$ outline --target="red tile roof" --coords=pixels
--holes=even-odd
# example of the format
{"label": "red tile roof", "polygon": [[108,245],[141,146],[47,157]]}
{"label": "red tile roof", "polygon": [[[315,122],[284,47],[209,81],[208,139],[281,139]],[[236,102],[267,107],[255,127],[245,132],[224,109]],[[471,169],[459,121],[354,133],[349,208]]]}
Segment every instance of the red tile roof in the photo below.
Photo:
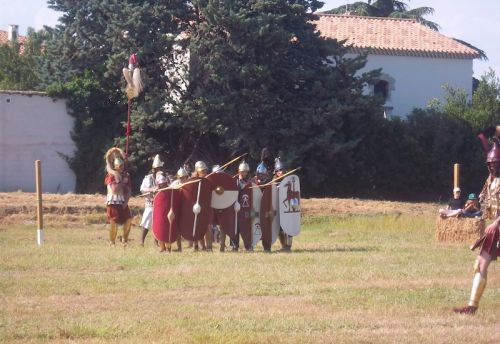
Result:
{"label": "red tile roof", "polygon": [[426,27],[412,19],[407,19],[376,17],[367,17],[348,15],[318,14],[319,20],[315,22],[317,29],[323,37],[341,40],[347,40],[346,44],[352,45],[353,52],[369,52],[373,54],[386,55],[418,56],[444,58],[474,59],[480,56],[479,52],[469,47]]}
{"label": "red tile roof", "polygon": [[[24,44],[26,43],[27,37],[25,36],[18,35],[17,40],[18,44],[19,42],[20,50],[21,55],[24,51]],[[4,44],[9,42],[8,37],[8,32],[3,30],[0,30],[0,44]]]}

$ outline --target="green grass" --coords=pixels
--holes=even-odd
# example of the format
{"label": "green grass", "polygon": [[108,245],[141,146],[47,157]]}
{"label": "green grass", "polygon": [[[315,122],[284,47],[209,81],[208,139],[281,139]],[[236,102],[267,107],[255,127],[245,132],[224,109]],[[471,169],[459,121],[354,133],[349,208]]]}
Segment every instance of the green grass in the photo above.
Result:
{"label": "green grass", "polygon": [[149,235],[146,248],[139,247],[139,229],[133,228],[131,245],[127,248],[106,246],[107,230],[103,225],[76,226],[64,228],[46,228],[44,247],[36,247],[36,229],[28,226],[0,227],[0,342],[88,342],[259,343],[423,343],[500,343],[500,268],[496,262],[491,265],[488,286],[476,317],[454,315],[449,309],[464,304],[468,300],[474,255],[467,248],[468,244],[441,244],[434,240],[434,217],[391,216],[341,217],[305,217],[301,235],[294,239],[292,253],[279,253],[277,243],[270,254],[262,252],[260,246],[254,253],[213,253],[185,251],[181,253],[158,254]]}

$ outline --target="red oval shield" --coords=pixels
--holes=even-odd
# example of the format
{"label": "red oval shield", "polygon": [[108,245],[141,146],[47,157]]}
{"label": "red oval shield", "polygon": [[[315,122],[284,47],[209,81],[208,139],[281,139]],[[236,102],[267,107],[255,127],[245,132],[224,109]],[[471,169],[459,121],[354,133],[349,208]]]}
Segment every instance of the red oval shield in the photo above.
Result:
{"label": "red oval shield", "polygon": [[210,223],[212,215],[212,208],[210,208],[212,187],[211,183],[206,178],[202,178],[195,182],[184,185],[180,188],[181,196],[181,201],[179,225],[181,231],[181,235],[187,240],[195,241],[200,240],[204,237]]}
{"label": "red oval shield", "polygon": [[155,238],[160,241],[171,243],[175,241],[179,232],[178,221],[180,213],[180,190],[168,189],[158,193],[154,198],[153,203],[153,211],[152,230]]}

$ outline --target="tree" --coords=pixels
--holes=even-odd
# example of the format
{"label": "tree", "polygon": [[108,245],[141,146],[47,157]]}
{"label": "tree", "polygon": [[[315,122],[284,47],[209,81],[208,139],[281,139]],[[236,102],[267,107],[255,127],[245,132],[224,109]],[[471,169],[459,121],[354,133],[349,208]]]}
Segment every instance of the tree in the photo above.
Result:
{"label": "tree", "polygon": [[60,19],[61,24],[49,31],[50,38],[47,43],[46,54],[41,71],[42,86],[50,90],[52,95],[59,95],[69,99],[68,105],[75,120],[75,127],[72,134],[77,146],[77,152],[71,163],[77,177],[77,192],[95,192],[102,183],[102,157],[107,149],[116,143],[115,139],[124,136],[123,122],[127,119],[127,100],[123,91],[125,84],[122,75],[122,68],[127,66],[129,55],[137,52],[147,92],[133,103],[133,116],[136,123],[144,120],[153,121],[162,110],[162,104],[166,103],[169,94],[170,84],[165,75],[165,67],[162,61],[169,57],[174,42],[171,37],[177,35],[188,18],[189,11],[188,1],[178,0],[129,0],[125,1],[111,0],[92,0],[84,1],[62,0],[48,0],[49,5],[52,9],[64,13]]}
{"label": "tree", "polygon": [[27,38],[22,50],[19,43],[8,43],[0,45],[0,89],[17,90],[34,90],[38,88],[40,82],[37,71],[37,63],[43,54],[43,43],[46,36],[46,31],[41,29],[38,33],[33,28],[29,28]]}
{"label": "tree", "polygon": [[[334,166],[333,158],[341,152],[353,149],[366,131],[373,117],[381,113],[380,103],[362,93],[363,87],[375,77],[377,73],[368,73],[357,77],[358,70],[364,66],[365,58],[344,59],[347,49],[338,42],[321,38],[312,23],[315,18],[314,12],[320,7],[319,1],[232,1],[202,0],[193,2],[198,19],[190,32],[189,47],[190,59],[187,89],[175,106],[174,116],[182,123],[182,131],[189,139],[187,147],[193,148],[184,157],[189,156],[221,162],[231,155],[249,151],[253,161],[258,159],[261,147],[267,146],[286,161],[290,167],[303,166],[304,181],[308,191],[325,190],[324,184]],[[145,142],[152,137],[145,135],[139,142]],[[178,157],[172,156],[174,162]]]}
{"label": "tree", "polygon": [[464,90],[460,89],[455,89],[449,86],[445,86],[446,96],[446,101],[442,106],[443,111],[449,115],[467,121],[475,131],[500,123],[500,80],[496,75],[494,71],[490,70],[481,76],[479,83],[470,100]]}
{"label": "tree", "polygon": [[404,1],[390,0],[379,0],[373,1],[369,0],[366,2],[359,1],[349,5],[341,6],[325,12],[326,13],[339,14],[350,13],[361,16],[384,17],[413,19],[422,24],[434,30],[439,31],[439,25],[424,18],[427,15],[431,15],[434,13],[434,9],[430,7],[422,7],[411,9],[409,7]]}

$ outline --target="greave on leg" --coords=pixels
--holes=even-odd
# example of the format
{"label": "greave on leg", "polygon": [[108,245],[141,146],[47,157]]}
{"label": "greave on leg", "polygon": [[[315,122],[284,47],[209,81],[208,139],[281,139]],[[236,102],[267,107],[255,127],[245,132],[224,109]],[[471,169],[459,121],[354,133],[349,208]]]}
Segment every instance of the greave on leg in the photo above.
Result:
{"label": "greave on leg", "polygon": [[470,306],[477,307],[479,306],[479,302],[482,296],[486,286],[487,282],[486,278],[483,277],[480,272],[476,272],[473,279],[471,291],[471,295],[470,300],[468,305]]}
{"label": "greave on leg", "polygon": [[124,243],[126,243],[128,242],[128,238],[130,233],[132,223],[132,219],[127,219],[123,226],[123,228],[124,236],[123,234]]}
{"label": "greave on leg", "polygon": [[110,220],[110,230],[109,235],[110,243],[114,245],[116,240],[118,230],[118,226],[116,222],[114,220]]}

